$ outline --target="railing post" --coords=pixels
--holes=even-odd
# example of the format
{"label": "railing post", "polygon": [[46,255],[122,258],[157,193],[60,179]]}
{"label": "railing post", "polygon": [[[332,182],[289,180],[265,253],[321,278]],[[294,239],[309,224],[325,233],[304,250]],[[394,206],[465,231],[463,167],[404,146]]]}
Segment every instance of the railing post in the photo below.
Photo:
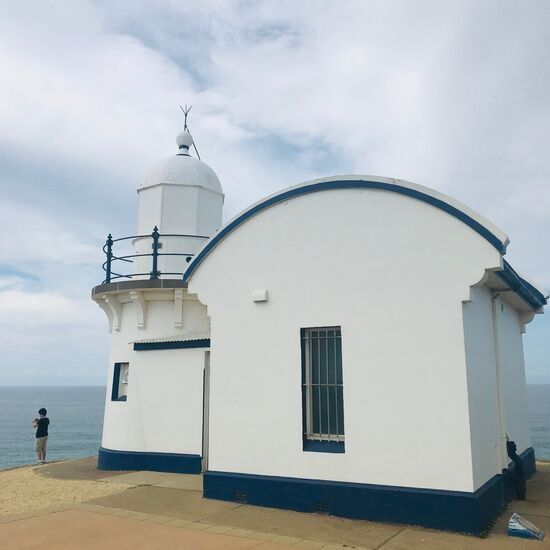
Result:
{"label": "railing post", "polygon": [[152,270],[150,274],[150,279],[158,279],[160,274],[157,267],[158,259],[159,237],[158,226],[157,228],[156,224],[151,235],[153,239],[152,248]]}
{"label": "railing post", "polygon": [[113,240],[112,236],[109,232],[106,242],[106,277],[105,282],[110,284],[111,276],[112,251]]}

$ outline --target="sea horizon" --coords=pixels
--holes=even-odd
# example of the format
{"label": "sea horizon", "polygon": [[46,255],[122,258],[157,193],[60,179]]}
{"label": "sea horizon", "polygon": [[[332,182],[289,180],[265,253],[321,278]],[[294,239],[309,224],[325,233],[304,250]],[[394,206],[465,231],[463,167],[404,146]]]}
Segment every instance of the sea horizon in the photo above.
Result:
{"label": "sea horizon", "polygon": [[[37,464],[34,448],[34,430],[31,425],[32,419],[36,417],[38,408],[43,406],[47,408],[51,424],[47,461],[54,461],[71,459],[97,455],[101,443],[105,398],[107,388],[105,384],[82,384],[78,385],[8,385],[0,386],[0,408],[3,422],[0,426],[0,470]],[[550,461],[550,384],[531,384],[527,384],[529,415],[532,443],[537,459]]]}
{"label": "sea horizon", "polygon": [[32,385],[10,384],[1,384],[0,388],[9,388],[7,387],[14,388],[55,388],[78,387],[102,387],[106,388],[106,384],[54,384]]}
{"label": "sea horizon", "polygon": [[[0,384],[0,388],[5,388],[9,387],[16,388],[52,388],[57,387],[61,388],[68,387],[102,387],[106,388],[106,384],[45,384],[39,385],[5,384]],[[550,386],[550,382],[527,382],[525,386]]]}

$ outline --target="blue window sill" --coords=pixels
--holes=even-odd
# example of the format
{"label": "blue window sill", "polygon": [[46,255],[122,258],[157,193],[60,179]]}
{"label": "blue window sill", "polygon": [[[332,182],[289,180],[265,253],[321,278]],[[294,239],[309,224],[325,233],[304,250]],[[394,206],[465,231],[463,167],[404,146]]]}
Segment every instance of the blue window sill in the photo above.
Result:
{"label": "blue window sill", "polygon": [[342,441],[317,441],[305,439],[303,441],[303,451],[310,452],[340,453],[345,453],[345,443]]}
{"label": "blue window sill", "polygon": [[112,401],[123,402],[127,401],[127,396],[122,396],[115,399],[112,399]]}

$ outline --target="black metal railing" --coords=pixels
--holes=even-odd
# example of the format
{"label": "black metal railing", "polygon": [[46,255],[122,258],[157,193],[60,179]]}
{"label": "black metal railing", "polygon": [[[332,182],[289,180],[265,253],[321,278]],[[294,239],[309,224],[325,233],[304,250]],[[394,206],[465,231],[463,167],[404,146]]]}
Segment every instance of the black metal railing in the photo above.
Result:
{"label": "black metal railing", "polygon": [[[162,246],[160,239],[164,237],[187,237],[195,239],[208,239],[207,236],[179,234],[160,234],[156,225],[150,235],[136,235],[113,239],[110,233],[102,249],[106,256],[106,261],[101,265],[105,273],[105,278],[103,284],[112,282],[113,280],[122,279],[142,278],[148,276],[150,280],[158,279],[162,276],[183,276],[183,272],[161,272],[158,268],[158,258],[161,256],[175,256],[184,257],[187,263],[194,257],[194,253],[167,253],[159,252]],[[148,238],[152,240],[151,247],[152,253],[147,253],[118,255],[113,252],[113,244],[125,241]],[[132,264],[134,258],[139,258],[142,257],[151,257],[151,272],[133,273],[120,273],[117,271],[126,271],[115,265],[116,272],[113,268],[114,262],[123,262]]]}

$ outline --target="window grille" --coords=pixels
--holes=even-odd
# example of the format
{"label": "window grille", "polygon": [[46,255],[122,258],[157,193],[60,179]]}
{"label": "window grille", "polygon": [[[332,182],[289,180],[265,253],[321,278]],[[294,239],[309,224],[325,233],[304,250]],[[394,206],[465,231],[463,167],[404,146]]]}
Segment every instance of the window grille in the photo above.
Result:
{"label": "window grille", "polygon": [[310,441],[333,442],[344,442],[344,423],[341,327],[326,327],[324,328],[310,328],[302,329],[303,373],[304,438]]}

